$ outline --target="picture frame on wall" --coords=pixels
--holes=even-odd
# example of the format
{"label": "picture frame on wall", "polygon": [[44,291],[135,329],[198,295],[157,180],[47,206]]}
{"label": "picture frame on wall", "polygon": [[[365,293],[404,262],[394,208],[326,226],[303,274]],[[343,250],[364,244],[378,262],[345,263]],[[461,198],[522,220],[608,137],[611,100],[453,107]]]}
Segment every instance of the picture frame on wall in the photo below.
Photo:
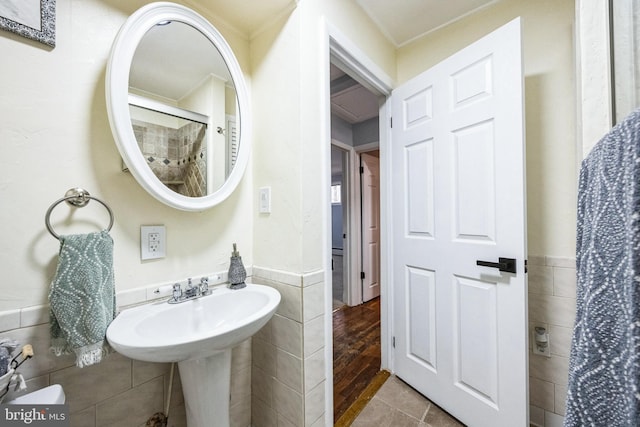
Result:
{"label": "picture frame on wall", "polygon": [[0,29],[6,30],[27,38],[40,42],[55,48],[55,29],[56,7],[56,0],[0,0]]}

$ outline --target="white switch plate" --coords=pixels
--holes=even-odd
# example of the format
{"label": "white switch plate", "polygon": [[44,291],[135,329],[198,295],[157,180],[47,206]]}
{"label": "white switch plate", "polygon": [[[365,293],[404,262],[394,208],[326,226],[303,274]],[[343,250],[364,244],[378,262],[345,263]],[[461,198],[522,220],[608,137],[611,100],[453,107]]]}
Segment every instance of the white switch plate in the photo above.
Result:
{"label": "white switch plate", "polygon": [[164,225],[155,225],[153,226],[141,226],[141,241],[140,245],[141,249],[141,259],[144,260],[164,258],[166,253],[166,229]]}
{"label": "white switch plate", "polygon": [[271,187],[263,187],[259,189],[259,213],[271,213]]}

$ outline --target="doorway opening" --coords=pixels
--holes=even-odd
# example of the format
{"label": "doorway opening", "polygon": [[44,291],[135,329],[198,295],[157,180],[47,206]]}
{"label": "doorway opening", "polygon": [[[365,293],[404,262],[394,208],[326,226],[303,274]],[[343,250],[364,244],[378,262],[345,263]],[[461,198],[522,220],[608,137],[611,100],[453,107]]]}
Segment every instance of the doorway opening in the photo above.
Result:
{"label": "doorway opening", "polygon": [[331,250],[333,316],[334,422],[338,419],[358,397],[381,368],[380,315],[380,172],[380,109],[384,102],[384,96],[365,87],[350,75],[348,70],[338,67],[333,61],[330,65],[331,134]]}

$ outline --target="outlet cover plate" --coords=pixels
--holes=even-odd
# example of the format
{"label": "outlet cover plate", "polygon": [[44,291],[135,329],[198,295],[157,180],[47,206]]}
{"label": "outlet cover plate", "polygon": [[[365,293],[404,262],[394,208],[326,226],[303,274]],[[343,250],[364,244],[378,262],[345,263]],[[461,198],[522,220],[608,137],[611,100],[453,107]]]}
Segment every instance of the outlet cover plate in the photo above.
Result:
{"label": "outlet cover plate", "polygon": [[140,244],[141,252],[141,259],[146,260],[164,258],[166,254],[166,229],[164,225],[154,225],[152,226],[141,226],[141,240]]}

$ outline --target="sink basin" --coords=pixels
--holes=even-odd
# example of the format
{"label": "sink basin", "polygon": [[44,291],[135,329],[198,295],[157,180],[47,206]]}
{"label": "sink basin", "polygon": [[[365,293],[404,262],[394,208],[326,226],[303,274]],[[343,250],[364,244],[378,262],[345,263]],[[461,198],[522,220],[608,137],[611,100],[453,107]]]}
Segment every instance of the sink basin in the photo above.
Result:
{"label": "sink basin", "polygon": [[277,290],[267,286],[248,284],[244,289],[233,290],[223,287],[214,288],[211,295],[177,304],[169,304],[165,302],[144,305],[125,310],[113,320],[107,331],[107,338],[112,347],[118,352],[130,358],[150,362],[177,362],[205,357],[218,351],[231,348],[250,337],[263,327],[272,316],[278,306],[281,297]]}
{"label": "sink basin", "polygon": [[229,427],[229,412],[231,348],[250,337],[263,327],[273,315],[281,299],[279,291],[267,286],[248,284],[245,288],[233,290],[223,287],[213,288],[210,295],[177,304],[163,302],[145,305],[125,310],[115,318],[107,330],[107,340],[116,351],[130,358],[150,362],[178,362],[186,409],[188,427]]}

